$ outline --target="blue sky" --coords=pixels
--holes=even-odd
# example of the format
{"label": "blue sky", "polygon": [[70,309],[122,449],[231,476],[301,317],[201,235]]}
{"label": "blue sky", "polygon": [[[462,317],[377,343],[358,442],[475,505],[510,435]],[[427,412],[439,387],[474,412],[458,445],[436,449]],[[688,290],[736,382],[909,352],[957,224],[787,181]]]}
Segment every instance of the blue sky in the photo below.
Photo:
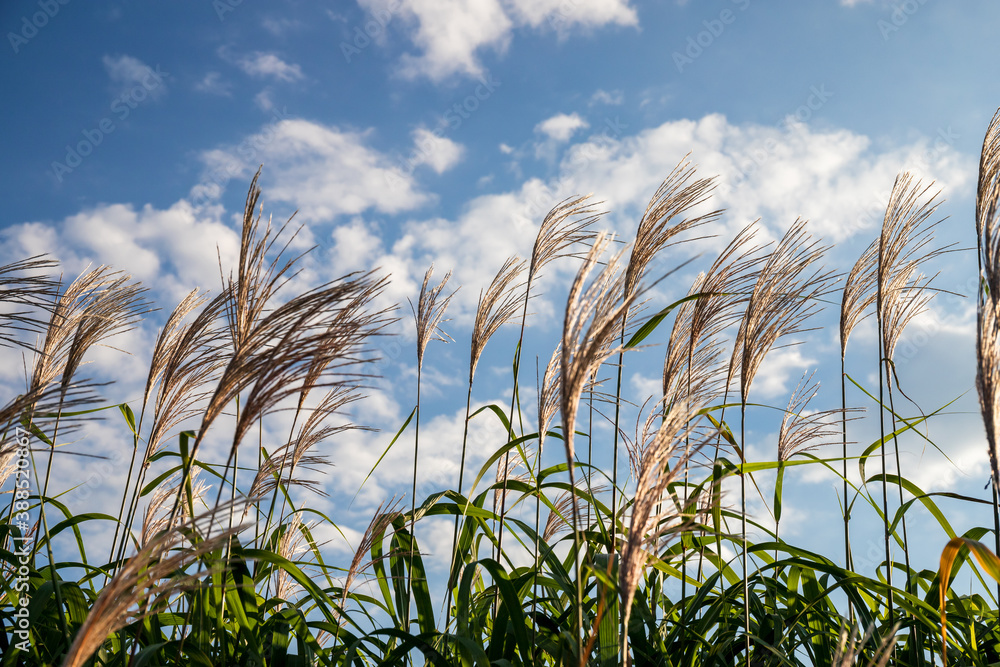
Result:
{"label": "blue sky", "polygon": [[[543,212],[566,196],[591,192],[607,206],[606,227],[628,236],[657,184],[688,151],[703,176],[720,176],[715,206],[728,209],[712,239],[671,259],[716,249],[735,230],[759,216],[764,236],[777,236],[801,214],[833,247],[828,262],[846,271],[873,234],[896,173],[907,168],[943,189],[941,238],[967,248],[975,242],[971,217],[980,142],[1000,99],[995,32],[1000,10],[996,3],[907,0],[652,2],[616,0],[373,0],[319,3],[222,0],[188,3],[35,1],[0,5],[0,87],[4,92],[0,196],[6,204],[0,226],[4,260],[51,252],[71,276],[91,262],[113,264],[147,283],[164,309],[193,287],[216,288],[219,262],[235,258],[238,219],[249,180],[261,163],[264,210],[306,224],[295,247],[317,246],[300,281],[318,281],[377,266],[393,274],[387,300],[405,304],[431,261],[464,286],[452,307],[454,345],[432,347],[429,427],[442,444],[427,450],[428,489],[445,486],[454,468],[453,438],[460,410],[469,317],[478,294],[509,253],[528,253]],[[936,407],[972,388],[973,311],[969,299],[940,299],[917,323],[905,369],[928,406]],[[975,413],[944,420],[954,469],[913,443],[912,474],[941,490],[979,489],[986,476],[985,447]],[[414,365],[408,350],[390,352],[387,377],[357,418],[393,432],[409,412]],[[799,377],[836,349],[830,331],[820,329],[809,346],[780,351],[758,384],[762,399],[783,406]],[[334,449],[333,487],[351,495],[384,443],[382,436],[360,435]],[[121,397],[131,400],[143,375],[143,354],[124,362],[107,351],[96,362],[119,376]],[[355,523],[408,477],[403,465],[375,479],[361,500]],[[969,293],[971,252],[940,263],[942,287]],[[541,335],[559,328],[561,288],[555,279],[535,308]],[[502,380],[509,360],[505,349],[493,358],[476,400],[503,400]],[[655,363],[627,375],[637,391],[656,385]],[[156,334],[154,321],[128,336],[139,350]],[[756,431],[762,448],[777,425],[764,422]],[[565,279],[575,270],[568,262],[550,276]],[[664,298],[686,286],[660,286]],[[974,412],[976,402],[968,395],[961,408]],[[862,327],[857,340],[875,340]]]}

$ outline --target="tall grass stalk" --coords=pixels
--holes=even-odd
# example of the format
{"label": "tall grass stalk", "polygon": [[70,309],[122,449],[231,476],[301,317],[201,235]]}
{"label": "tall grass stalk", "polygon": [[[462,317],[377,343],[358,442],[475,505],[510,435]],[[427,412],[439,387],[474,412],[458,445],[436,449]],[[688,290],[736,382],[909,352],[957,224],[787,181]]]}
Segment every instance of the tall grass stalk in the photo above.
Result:
{"label": "tall grass stalk", "polygon": [[[975,210],[978,273],[977,288],[978,311],[982,313],[986,298],[992,301],[994,312],[1000,296],[1000,269],[1000,235],[997,231],[997,213],[1000,200],[1000,108],[991,120],[984,137],[980,159]],[[1000,554],[1000,494],[997,489],[1000,484],[1000,469],[998,469],[996,445],[991,436],[989,449],[993,483],[994,541],[995,553]],[[978,380],[982,372],[984,350],[981,341],[982,324],[977,339],[979,354],[979,372],[977,376],[977,388],[983,386]],[[986,416],[989,395],[985,396],[980,388],[980,400]],[[996,589],[996,599],[1000,605],[1000,581]],[[986,322],[993,323],[995,318],[987,318]],[[988,427],[986,435],[993,436]]]}
{"label": "tall grass stalk", "polygon": [[418,470],[422,369],[426,348],[431,340],[446,342],[453,340],[440,328],[446,311],[455,292],[443,297],[442,293],[451,276],[450,270],[436,286],[429,287],[433,271],[432,264],[425,273],[416,309],[411,303],[416,329],[417,382],[414,430],[414,451],[412,473],[410,518],[410,539],[413,546],[408,556],[407,571],[407,589],[403,614],[403,627],[408,631],[412,592],[412,573],[414,553],[417,544],[415,534],[416,512],[416,489]]}
{"label": "tall grass stalk", "polygon": [[745,646],[750,661],[750,624],[749,571],[746,522],[746,482],[747,472],[746,409],[752,383],[765,357],[779,339],[803,331],[806,320],[820,309],[818,300],[826,291],[834,273],[812,268],[827,249],[811,239],[805,230],[805,221],[797,220],[786,232],[762,266],[748,300],[740,330],[742,341],[738,348],[741,354],[740,367],[740,431],[741,545]]}
{"label": "tall grass stalk", "polygon": [[[853,560],[850,536],[850,526],[851,512],[854,501],[849,492],[848,459],[847,402],[846,391],[846,351],[849,338],[857,324],[870,314],[869,310],[876,300],[876,279],[878,243],[874,240],[864,251],[847,275],[842,294],[839,324],[841,408],[842,443],[844,530],[845,568],[853,571]],[[848,599],[848,606],[851,624],[855,619],[855,612],[853,600]]]}
{"label": "tall grass stalk", "polygon": [[[513,429],[515,408],[519,400],[519,378],[529,302],[532,296],[532,288],[536,279],[545,266],[558,258],[575,255],[575,246],[587,246],[593,238],[591,227],[600,219],[601,215],[588,195],[567,198],[552,208],[543,220],[534,241],[527,269],[523,304],[520,321],[520,327],[513,365],[513,389],[507,419],[510,429],[507,439],[512,440],[517,437]],[[507,476],[511,466],[509,450],[498,465],[501,482],[501,504],[495,559],[500,562],[504,533],[504,520],[506,516]],[[535,525],[536,535],[539,528]]]}
{"label": "tall grass stalk", "polygon": [[[470,359],[468,384],[457,490],[460,496],[463,492],[473,384],[478,363],[487,343],[495,332],[515,315],[520,304],[519,289],[525,285],[518,281],[525,268],[525,261],[512,257],[505,262],[485,292],[480,293],[470,347]],[[449,577],[446,605],[446,629],[450,623],[453,581],[453,572],[457,562],[460,515],[456,512],[452,541],[452,550],[448,577]]]}
{"label": "tall grass stalk", "polygon": [[[627,247],[608,258],[603,269],[588,283],[590,274],[611,245],[613,239],[600,233],[596,238],[570,289],[562,334],[560,370],[562,381],[560,388],[560,405],[570,489],[577,494],[575,471],[575,428],[580,399],[590,377],[616,351],[612,346],[619,334],[622,315],[626,312],[640,292],[636,291],[621,300],[624,276],[620,270],[620,261]],[[580,560],[586,555],[581,551],[580,527],[577,505],[573,502],[572,511],[576,589],[574,638],[577,646],[577,659],[583,663],[583,585]]]}
{"label": "tall grass stalk", "polygon": [[[716,211],[675,221],[677,217],[685,214],[708,200],[714,187],[713,178],[691,181],[697,169],[685,157],[660,185],[647,206],[638,226],[623,281],[623,301],[634,300],[648,268],[656,256],[675,243],[690,240],[683,235],[718,218],[722,211]],[[612,452],[612,506],[611,553],[617,553],[617,531],[619,439],[625,340],[631,309],[625,309],[622,314],[616,370]]]}
{"label": "tall grass stalk", "polygon": [[[938,223],[927,223],[937,208],[936,195],[927,196],[931,186],[923,186],[906,173],[897,177],[888,203],[878,244],[876,279],[876,306],[879,354],[879,397],[884,529],[888,592],[888,625],[894,624],[894,604],[892,588],[892,573],[894,566],[891,553],[888,496],[889,475],[886,456],[884,391],[889,391],[889,411],[897,470],[897,483],[900,507],[903,503],[899,450],[891,388],[895,370],[893,359],[895,347],[907,324],[924,309],[931,295],[926,293],[930,280],[918,272],[920,265],[941,253],[941,249],[926,249],[933,239],[933,228]],[[906,538],[906,517],[902,516],[903,536],[903,550],[909,588],[911,571]]]}

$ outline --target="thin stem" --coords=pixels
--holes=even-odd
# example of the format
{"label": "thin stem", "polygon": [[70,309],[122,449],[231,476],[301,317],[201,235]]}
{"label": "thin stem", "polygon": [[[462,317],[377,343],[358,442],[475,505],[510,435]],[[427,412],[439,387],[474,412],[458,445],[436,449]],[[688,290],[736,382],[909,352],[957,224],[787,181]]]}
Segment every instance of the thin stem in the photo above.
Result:
{"label": "thin stem", "polygon": [[[448,585],[446,605],[446,620],[444,628],[447,634],[451,618],[451,607],[453,595],[453,581],[451,577],[458,557],[458,534],[460,519],[460,515],[456,513],[453,532],[452,554],[448,574]],[[471,378],[468,386],[466,410],[464,424],[458,488],[458,495],[462,495],[467,448],[468,434],[471,410],[472,382]]]}
{"label": "thin stem", "polygon": [[[264,524],[263,537],[266,541],[272,518],[273,518],[276,501],[278,494],[282,491],[281,474],[279,468],[279,476],[274,492],[272,493],[271,500]],[[304,406],[304,402],[306,397],[304,393],[299,398],[297,407],[293,417],[292,423],[289,429],[288,442],[293,443],[294,431]],[[288,474],[285,489],[290,488],[295,466],[295,459],[293,456]],[[278,523],[280,524],[281,517],[284,513],[286,498],[285,494],[282,493],[281,505],[278,512]],[[259,447],[259,456],[262,454],[263,448]],[[258,470],[262,467],[259,463]]]}
{"label": "thin stem", "polygon": [[[896,432],[897,428],[896,415],[893,400],[892,381],[887,369],[888,382],[887,386],[892,426],[892,435],[896,460],[896,471],[900,508],[904,507],[900,456],[900,452]],[[905,590],[911,594],[911,571],[909,558],[906,519],[904,511],[901,518],[903,535],[903,551],[906,570],[906,577]],[[920,647],[920,640],[919,627],[915,624],[913,628],[914,638],[914,644]],[[918,664],[923,665],[923,654],[918,649]]]}
{"label": "thin stem", "polygon": [[[618,490],[618,471],[619,433],[620,413],[624,352],[620,351],[618,355],[616,391],[615,397],[613,435],[612,495],[612,508],[611,554],[617,553],[617,512]],[[627,316],[623,314],[622,322],[621,345],[624,349],[624,335]]]}
{"label": "thin stem", "polygon": [[[750,649],[749,591],[748,578],[747,535],[746,512],[746,489],[745,480],[746,474],[745,470],[741,469],[740,477],[741,487],[741,532],[742,552],[744,624],[745,645],[747,654],[747,665],[750,661]],[[741,401],[741,441],[742,449],[741,462],[745,467],[746,461],[746,448],[745,425],[746,401],[744,397]]]}
{"label": "thin stem", "polygon": [[577,652],[580,664],[586,664],[583,654],[583,586],[581,569],[580,546],[581,542],[580,535],[579,519],[576,496],[577,490],[575,479],[575,461],[570,460],[569,465],[569,474],[570,490],[573,495],[572,498],[571,509],[573,525],[574,549],[573,556],[575,569],[576,591],[576,599],[575,603],[576,613],[576,631],[575,638],[577,645]]}
{"label": "thin stem", "polygon": [[[42,488],[39,498],[39,509],[40,519],[45,537],[47,553],[57,608],[59,612],[59,623],[63,641],[69,642],[69,630],[64,607],[60,580],[56,572],[54,556],[45,511],[45,499],[47,495],[47,489],[51,474],[52,464],[60,422],[61,413],[57,415],[50,441],[50,447],[44,484],[38,485],[37,470],[32,453],[32,468],[35,472],[36,478],[36,488]],[[66,398],[64,391],[60,401],[60,407]]]}
{"label": "thin stem", "polygon": [[[513,418],[515,406],[518,402],[520,362],[525,330],[528,304],[533,278],[533,274],[529,271],[528,278],[526,283],[524,305],[522,311],[519,335],[513,366],[513,384],[512,397],[508,417],[509,430],[507,435],[511,439],[516,437],[513,430]],[[504,532],[506,505],[507,475],[509,467],[509,458],[510,454],[509,450],[504,456],[501,503],[501,508],[497,533],[496,561],[501,562],[502,547]],[[498,601],[495,600],[493,612],[496,616]],[[520,409],[518,415],[520,423]]]}
{"label": "thin stem", "polygon": [[892,583],[892,569],[888,509],[888,483],[886,479],[887,471],[887,466],[885,448],[885,429],[883,391],[884,383],[882,357],[882,342],[881,329],[883,324],[881,318],[881,308],[878,308],[879,352],[879,400],[880,454],[883,477],[882,491],[884,534],[884,543],[886,563],[887,593],[887,627],[891,628],[894,624],[894,605]]}
{"label": "thin stem", "polygon": [[421,384],[422,376],[422,367],[418,363],[417,384],[417,398],[415,416],[415,431],[414,448],[413,471],[411,493],[411,510],[410,551],[408,555],[407,578],[407,590],[402,631],[409,632],[410,605],[412,593],[412,574],[413,552],[416,548],[415,531],[415,515],[416,487],[418,464]]}
{"label": "thin stem", "polygon": [[[851,505],[848,499],[849,493],[848,475],[847,430],[847,420],[845,358],[841,355],[841,366],[842,422],[843,444],[842,454],[843,458],[843,486],[844,522],[845,568],[849,571],[853,571],[853,562],[850,543],[850,509]],[[855,620],[855,612],[852,601],[849,597],[848,601],[850,622],[853,627]]]}
{"label": "thin stem", "polygon": [[[991,483],[992,489],[993,506],[994,514],[994,527],[995,549],[995,554],[1000,554],[1000,497],[998,497],[997,487],[995,482]],[[997,583],[997,602],[1000,606],[1000,580]]]}
{"label": "thin stem", "polygon": [[[122,522],[125,514],[125,509],[131,483],[132,477],[138,454],[138,447],[140,439],[138,433],[141,432],[141,418],[133,438],[133,443],[134,449],[126,479],[119,511],[115,528],[115,532],[110,549],[108,560],[111,564],[114,559],[115,546],[118,540],[120,532],[123,526]],[[106,575],[105,584],[106,586],[111,576],[110,569]],[[122,535],[123,540],[126,539],[127,529],[125,534]]]}

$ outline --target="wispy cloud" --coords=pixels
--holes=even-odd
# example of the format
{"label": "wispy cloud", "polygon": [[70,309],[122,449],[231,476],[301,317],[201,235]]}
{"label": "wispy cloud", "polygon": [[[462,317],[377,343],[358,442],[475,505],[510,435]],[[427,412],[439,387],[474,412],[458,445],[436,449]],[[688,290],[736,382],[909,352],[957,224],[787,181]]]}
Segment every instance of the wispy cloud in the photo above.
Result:
{"label": "wispy cloud", "polygon": [[167,90],[164,80],[167,75],[160,67],[153,68],[133,56],[125,55],[114,56],[106,55],[101,60],[108,75],[116,89],[116,93],[125,94],[138,87],[145,89],[149,97],[156,99],[165,94]]}
{"label": "wispy cloud", "polygon": [[620,90],[606,91],[602,89],[598,89],[591,97],[589,103],[592,106],[597,104],[612,105],[616,106],[624,103],[624,93]]}
{"label": "wispy cloud", "polygon": [[289,64],[276,54],[271,52],[256,52],[236,57],[225,48],[221,48],[218,52],[222,58],[236,65],[246,73],[252,76],[263,78],[270,78],[285,82],[294,82],[305,78],[300,66],[296,64]]}
{"label": "wispy cloud", "polygon": [[224,81],[221,74],[216,71],[210,71],[202,79],[194,85],[194,89],[200,92],[228,97],[232,96],[232,82]]}

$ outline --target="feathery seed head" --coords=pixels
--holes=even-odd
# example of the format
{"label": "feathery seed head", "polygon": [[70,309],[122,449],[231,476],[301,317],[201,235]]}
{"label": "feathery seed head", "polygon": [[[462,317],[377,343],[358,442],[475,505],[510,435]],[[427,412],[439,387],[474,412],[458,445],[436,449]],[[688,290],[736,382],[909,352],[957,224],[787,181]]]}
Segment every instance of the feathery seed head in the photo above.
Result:
{"label": "feathery seed head", "polygon": [[429,289],[430,280],[433,273],[433,264],[431,264],[424,277],[416,310],[410,302],[415,317],[417,336],[417,352],[418,368],[422,367],[425,350],[430,340],[438,340],[445,342],[452,340],[440,327],[446,310],[457,290],[446,297],[441,298],[441,293],[453,273],[448,272],[439,284]]}

